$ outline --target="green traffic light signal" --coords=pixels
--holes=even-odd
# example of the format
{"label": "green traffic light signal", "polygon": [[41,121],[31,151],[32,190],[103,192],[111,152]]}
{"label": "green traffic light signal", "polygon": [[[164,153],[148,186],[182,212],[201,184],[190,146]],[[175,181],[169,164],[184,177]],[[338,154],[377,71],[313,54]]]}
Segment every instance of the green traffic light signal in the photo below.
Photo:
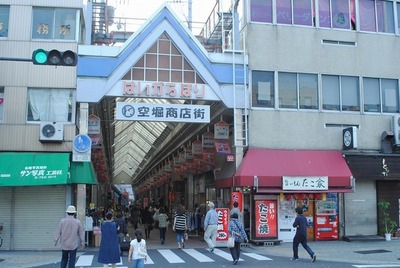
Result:
{"label": "green traffic light signal", "polygon": [[46,51],[42,49],[38,49],[34,51],[32,55],[32,60],[34,64],[43,65],[47,64],[48,55],[47,51]]}
{"label": "green traffic light signal", "polygon": [[72,66],[76,66],[78,58],[76,53],[70,50],[68,50],[64,52],[54,49],[50,51],[47,51],[43,49],[38,49],[33,52],[32,56],[32,60],[33,64],[38,65],[53,65]]}

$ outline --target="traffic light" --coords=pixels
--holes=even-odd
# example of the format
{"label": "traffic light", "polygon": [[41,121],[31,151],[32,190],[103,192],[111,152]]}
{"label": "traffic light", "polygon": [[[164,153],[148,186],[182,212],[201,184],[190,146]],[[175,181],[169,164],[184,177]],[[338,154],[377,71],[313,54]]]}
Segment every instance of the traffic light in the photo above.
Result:
{"label": "traffic light", "polygon": [[36,49],[32,54],[32,60],[33,64],[38,65],[53,65],[58,66],[56,65],[69,66],[76,66],[78,58],[76,53],[70,50],[69,50],[62,52],[58,50],[54,49],[50,51],[47,51],[43,49]]}

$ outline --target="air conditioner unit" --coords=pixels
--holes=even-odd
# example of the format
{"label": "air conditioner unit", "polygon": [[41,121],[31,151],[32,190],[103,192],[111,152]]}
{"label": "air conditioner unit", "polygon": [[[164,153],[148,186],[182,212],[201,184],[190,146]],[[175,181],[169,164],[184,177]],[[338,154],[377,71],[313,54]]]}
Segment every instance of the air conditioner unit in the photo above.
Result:
{"label": "air conditioner unit", "polygon": [[40,127],[40,136],[39,138],[40,142],[62,142],[63,140],[63,125],[62,123],[54,122],[41,122]]}
{"label": "air conditioner unit", "polygon": [[395,145],[399,145],[400,143],[400,115],[398,114],[394,115],[393,114],[392,121],[392,128],[394,139],[394,143]]}

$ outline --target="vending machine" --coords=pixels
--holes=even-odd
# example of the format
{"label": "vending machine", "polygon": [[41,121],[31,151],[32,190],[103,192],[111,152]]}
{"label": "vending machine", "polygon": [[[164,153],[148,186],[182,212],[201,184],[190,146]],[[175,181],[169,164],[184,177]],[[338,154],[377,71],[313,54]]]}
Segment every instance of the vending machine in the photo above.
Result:
{"label": "vending machine", "polygon": [[294,200],[286,200],[282,201],[279,201],[278,210],[278,239],[283,241],[284,242],[291,242],[296,232],[296,228],[293,227],[293,223],[296,217],[295,209],[296,205],[296,201]]}
{"label": "vending machine", "polygon": [[337,240],[339,236],[338,230],[339,232],[338,223],[339,225],[338,216],[338,205],[337,194],[327,194],[326,200],[317,200],[315,207],[315,218],[314,222],[315,240]]}

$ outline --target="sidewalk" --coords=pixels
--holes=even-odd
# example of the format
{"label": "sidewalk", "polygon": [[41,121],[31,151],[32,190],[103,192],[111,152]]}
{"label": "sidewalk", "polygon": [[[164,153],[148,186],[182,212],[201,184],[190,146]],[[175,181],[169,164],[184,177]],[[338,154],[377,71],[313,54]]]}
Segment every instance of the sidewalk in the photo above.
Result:
{"label": "sidewalk", "polygon": [[[346,262],[358,264],[373,264],[377,265],[384,264],[393,264],[400,265],[400,239],[395,238],[391,241],[367,242],[324,241],[309,242],[309,245],[317,255],[317,260],[333,261]],[[51,251],[0,251],[0,268],[17,268],[40,267],[41,265],[59,262],[61,258],[61,250]],[[271,246],[256,246],[251,244],[247,247],[243,247],[244,251],[264,254],[270,257],[277,256],[292,258],[292,243],[288,242],[279,245]],[[150,239],[146,239],[148,249],[177,248],[176,237],[172,230],[168,230],[165,244],[161,245],[159,238],[159,233],[156,228],[151,232]],[[186,244],[186,248],[207,248],[207,245],[201,237],[194,236],[190,236]],[[299,251],[299,258],[310,258],[300,244]],[[99,247],[87,247],[84,251],[98,251]],[[83,251],[78,251],[78,256],[84,253]],[[124,252],[123,256],[127,257],[127,252]],[[133,234],[130,229],[128,233]]]}

